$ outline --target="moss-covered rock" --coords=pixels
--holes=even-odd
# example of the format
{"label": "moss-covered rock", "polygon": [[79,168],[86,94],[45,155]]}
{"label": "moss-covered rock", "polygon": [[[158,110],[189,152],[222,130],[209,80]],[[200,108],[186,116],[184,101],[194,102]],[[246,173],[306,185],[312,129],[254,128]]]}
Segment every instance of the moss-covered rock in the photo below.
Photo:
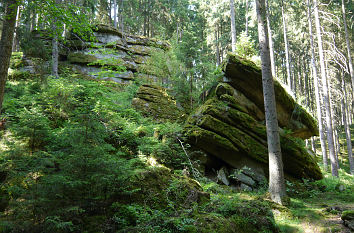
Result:
{"label": "moss-covered rock", "polygon": [[79,52],[73,52],[68,54],[68,61],[72,63],[81,64],[87,64],[92,63],[98,60],[95,56],[91,54],[87,54]]}
{"label": "moss-covered rock", "polygon": [[[246,166],[264,174],[268,174],[268,163],[267,140],[266,127],[255,119],[245,105],[244,105],[233,96],[236,91],[230,86],[224,84],[218,86],[215,90],[216,93],[192,114],[189,117],[185,126],[185,133],[189,139],[189,143],[196,146],[201,149],[210,154],[221,159],[233,167],[238,168]],[[305,178],[310,179],[321,179],[322,175],[318,166],[315,160],[306,150],[299,141],[301,139],[296,139],[282,132],[280,133],[281,139],[281,146],[285,173],[291,177],[299,179]]]}
{"label": "moss-covered rock", "polygon": [[[66,44],[61,53],[62,57],[66,58],[70,63],[75,64],[101,66],[120,66],[134,73],[134,77],[136,77],[140,74],[145,74],[153,76],[162,76],[156,73],[156,70],[143,68],[144,65],[151,56],[153,54],[157,52],[163,52],[169,49],[170,47],[169,43],[155,39],[139,36],[124,34],[115,28],[108,25],[100,24],[93,26],[93,29],[95,40],[86,38],[81,40],[76,37],[69,35],[65,44]],[[88,39],[92,41],[84,41]],[[91,76],[90,74],[86,73],[87,75]]]}
{"label": "moss-covered rock", "polygon": [[341,216],[342,220],[354,220],[354,210],[345,210],[347,211],[343,211]]}
{"label": "moss-covered rock", "polygon": [[159,121],[175,121],[181,118],[183,114],[177,107],[174,99],[168,94],[166,89],[155,85],[142,85],[139,89],[137,94],[137,98],[134,98],[132,103],[135,108],[141,112],[146,116],[150,116]]}
{"label": "moss-covered rock", "polygon": [[[236,89],[241,92],[259,108],[263,110],[264,106],[261,70],[255,64],[240,57],[234,54],[229,53],[223,64],[223,70],[225,74],[225,78],[228,83]],[[318,129],[316,120],[304,109],[298,104],[295,101],[286,91],[278,81],[274,80],[274,84],[276,103],[278,119],[280,127],[286,128],[291,130],[293,136],[299,137],[304,139],[318,134]]]}
{"label": "moss-covered rock", "polygon": [[135,176],[131,178],[131,182],[133,189],[138,189],[138,192],[133,192],[129,198],[131,202],[147,205],[151,208],[163,209],[172,204],[178,209],[187,207],[195,203],[204,204],[210,200],[210,193],[203,192],[202,188],[198,182],[185,176],[179,176],[172,173],[171,170],[163,166],[155,166],[148,169],[144,169],[140,171],[137,171]]}

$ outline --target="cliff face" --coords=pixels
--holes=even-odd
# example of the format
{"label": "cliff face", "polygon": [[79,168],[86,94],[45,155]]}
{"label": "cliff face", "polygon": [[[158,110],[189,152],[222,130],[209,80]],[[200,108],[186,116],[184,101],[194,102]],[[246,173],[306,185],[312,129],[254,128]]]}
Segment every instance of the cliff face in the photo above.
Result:
{"label": "cliff face", "polygon": [[[95,40],[89,41],[84,41],[78,38],[72,36],[68,39],[66,48],[61,49],[62,56],[65,58],[79,71],[94,78],[99,78],[102,80],[108,80],[120,83],[125,83],[135,79],[144,79],[152,83],[157,81],[159,78],[155,74],[148,71],[142,66],[154,52],[168,50],[170,46],[168,43],[149,38],[124,34],[111,26],[103,25],[97,25],[94,30]],[[111,72],[106,72],[107,70],[111,70]]]}
{"label": "cliff face", "polygon": [[[225,75],[224,80],[211,93],[208,100],[188,118],[185,128],[185,132],[191,144],[201,149],[207,153],[224,161],[231,167],[236,168],[249,167],[257,173],[267,176],[268,170],[268,160],[266,128],[264,124],[264,113],[262,87],[260,70],[255,65],[233,55],[229,55],[223,67]],[[317,128],[316,121],[288,95],[279,83],[275,82],[275,87],[279,125],[283,128],[291,129],[291,133],[281,129],[280,133],[284,167],[285,173],[290,177],[298,179],[304,178],[321,179],[322,175],[315,160],[294,136],[305,138],[317,134]]]}

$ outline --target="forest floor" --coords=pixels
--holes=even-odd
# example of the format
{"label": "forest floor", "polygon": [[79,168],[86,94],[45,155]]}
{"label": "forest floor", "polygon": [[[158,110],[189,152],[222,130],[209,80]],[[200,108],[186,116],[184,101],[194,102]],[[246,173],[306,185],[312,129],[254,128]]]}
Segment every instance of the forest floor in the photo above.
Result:
{"label": "forest floor", "polygon": [[[346,210],[354,210],[354,179],[353,175],[349,175],[349,168],[347,158],[345,135],[344,134],[340,136],[341,153],[340,156],[341,169],[339,171],[339,178],[333,178],[329,171],[324,171],[322,163],[320,163],[321,168],[324,175],[324,179],[316,183],[323,186],[319,188],[324,192],[319,192],[311,189],[311,183],[304,182],[305,190],[300,191],[295,188],[293,190],[288,186],[288,192],[293,193],[291,200],[291,204],[285,212],[276,211],[272,210],[277,223],[280,227],[282,232],[317,232],[340,232],[344,233],[351,232],[348,228],[343,225],[343,221],[341,219],[341,213]],[[354,137],[354,128],[352,124],[351,130],[352,138]],[[319,150],[317,156],[319,160],[321,155]],[[319,142],[317,146],[317,148],[320,148]]]}

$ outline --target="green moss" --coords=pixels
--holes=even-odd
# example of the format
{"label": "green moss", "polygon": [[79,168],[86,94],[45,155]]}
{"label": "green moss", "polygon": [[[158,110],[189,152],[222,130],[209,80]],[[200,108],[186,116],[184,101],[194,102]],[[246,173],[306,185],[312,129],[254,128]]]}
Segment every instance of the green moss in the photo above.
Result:
{"label": "green moss", "polygon": [[247,67],[247,69],[254,72],[261,73],[261,68],[255,64],[255,63],[251,61],[241,57],[233,53],[229,52],[228,54],[227,52],[227,56],[223,63],[222,68],[223,66],[223,71],[225,71],[226,66],[228,62],[233,62],[231,63],[237,64],[242,66]]}
{"label": "green moss", "polygon": [[138,97],[133,99],[133,105],[137,110],[141,111],[143,115],[150,116],[154,118],[159,121],[174,121],[183,119],[183,113],[177,108],[175,100],[168,94],[166,89],[155,85],[144,85],[139,88],[137,95]]}
{"label": "green moss", "polygon": [[171,170],[163,166],[156,166],[154,167],[150,167],[136,172],[135,176],[131,179],[133,190],[137,190],[131,194],[131,201],[138,204],[147,205],[151,208],[164,209],[168,206],[172,206],[177,209],[187,207],[196,203],[204,204],[209,201],[208,194],[203,192],[202,188],[198,182],[185,176],[180,176],[172,174]]}
{"label": "green moss", "polygon": [[341,216],[342,220],[354,220],[354,210],[345,210],[347,211],[343,211]]}
{"label": "green moss", "polygon": [[68,57],[68,61],[72,63],[75,63],[86,64],[94,62],[98,60],[94,55],[86,54],[79,52],[71,52],[73,53],[69,53]]}

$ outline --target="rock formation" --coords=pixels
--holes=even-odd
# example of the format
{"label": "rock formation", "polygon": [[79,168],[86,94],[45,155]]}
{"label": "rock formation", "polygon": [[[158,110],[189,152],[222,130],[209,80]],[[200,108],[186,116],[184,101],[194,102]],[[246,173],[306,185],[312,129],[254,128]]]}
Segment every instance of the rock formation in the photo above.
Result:
{"label": "rock formation", "polygon": [[154,85],[142,85],[139,89],[137,93],[137,97],[133,99],[132,105],[138,110],[145,116],[152,117],[156,120],[161,121],[175,121],[179,119],[183,116],[183,113],[177,108],[175,100],[169,95],[168,96],[167,90],[161,87]]}
{"label": "rock formation", "polygon": [[[79,71],[92,77],[113,81],[119,83],[125,83],[134,79],[144,79],[152,83],[158,81],[159,77],[145,69],[143,65],[152,54],[156,52],[168,50],[170,46],[168,43],[149,38],[124,34],[112,27],[107,25],[97,25],[94,29],[94,34],[95,38],[91,41],[84,41],[79,38],[72,36],[69,37],[66,45],[61,51],[61,55],[71,63]],[[106,71],[111,69],[111,73]]]}
{"label": "rock formation", "polygon": [[[245,167],[262,176],[268,176],[268,160],[266,128],[264,124],[264,115],[261,76],[261,70],[253,64],[230,53],[222,67],[225,74],[224,81],[219,83],[210,93],[206,102],[190,115],[185,126],[185,132],[190,144],[199,148],[209,154],[222,160],[232,168],[241,169]],[[278,82],[275,82],[275,87],[279,124],[281,128],[289,130],[280,130],[281,144],[285,174],[288,178],[303,179],[321,179],[322,175],[316,161],[307,151],[302,144],[302,140],[293,136],[305,138],[317,134],[317,125],[313,117],[297,104]]]}

